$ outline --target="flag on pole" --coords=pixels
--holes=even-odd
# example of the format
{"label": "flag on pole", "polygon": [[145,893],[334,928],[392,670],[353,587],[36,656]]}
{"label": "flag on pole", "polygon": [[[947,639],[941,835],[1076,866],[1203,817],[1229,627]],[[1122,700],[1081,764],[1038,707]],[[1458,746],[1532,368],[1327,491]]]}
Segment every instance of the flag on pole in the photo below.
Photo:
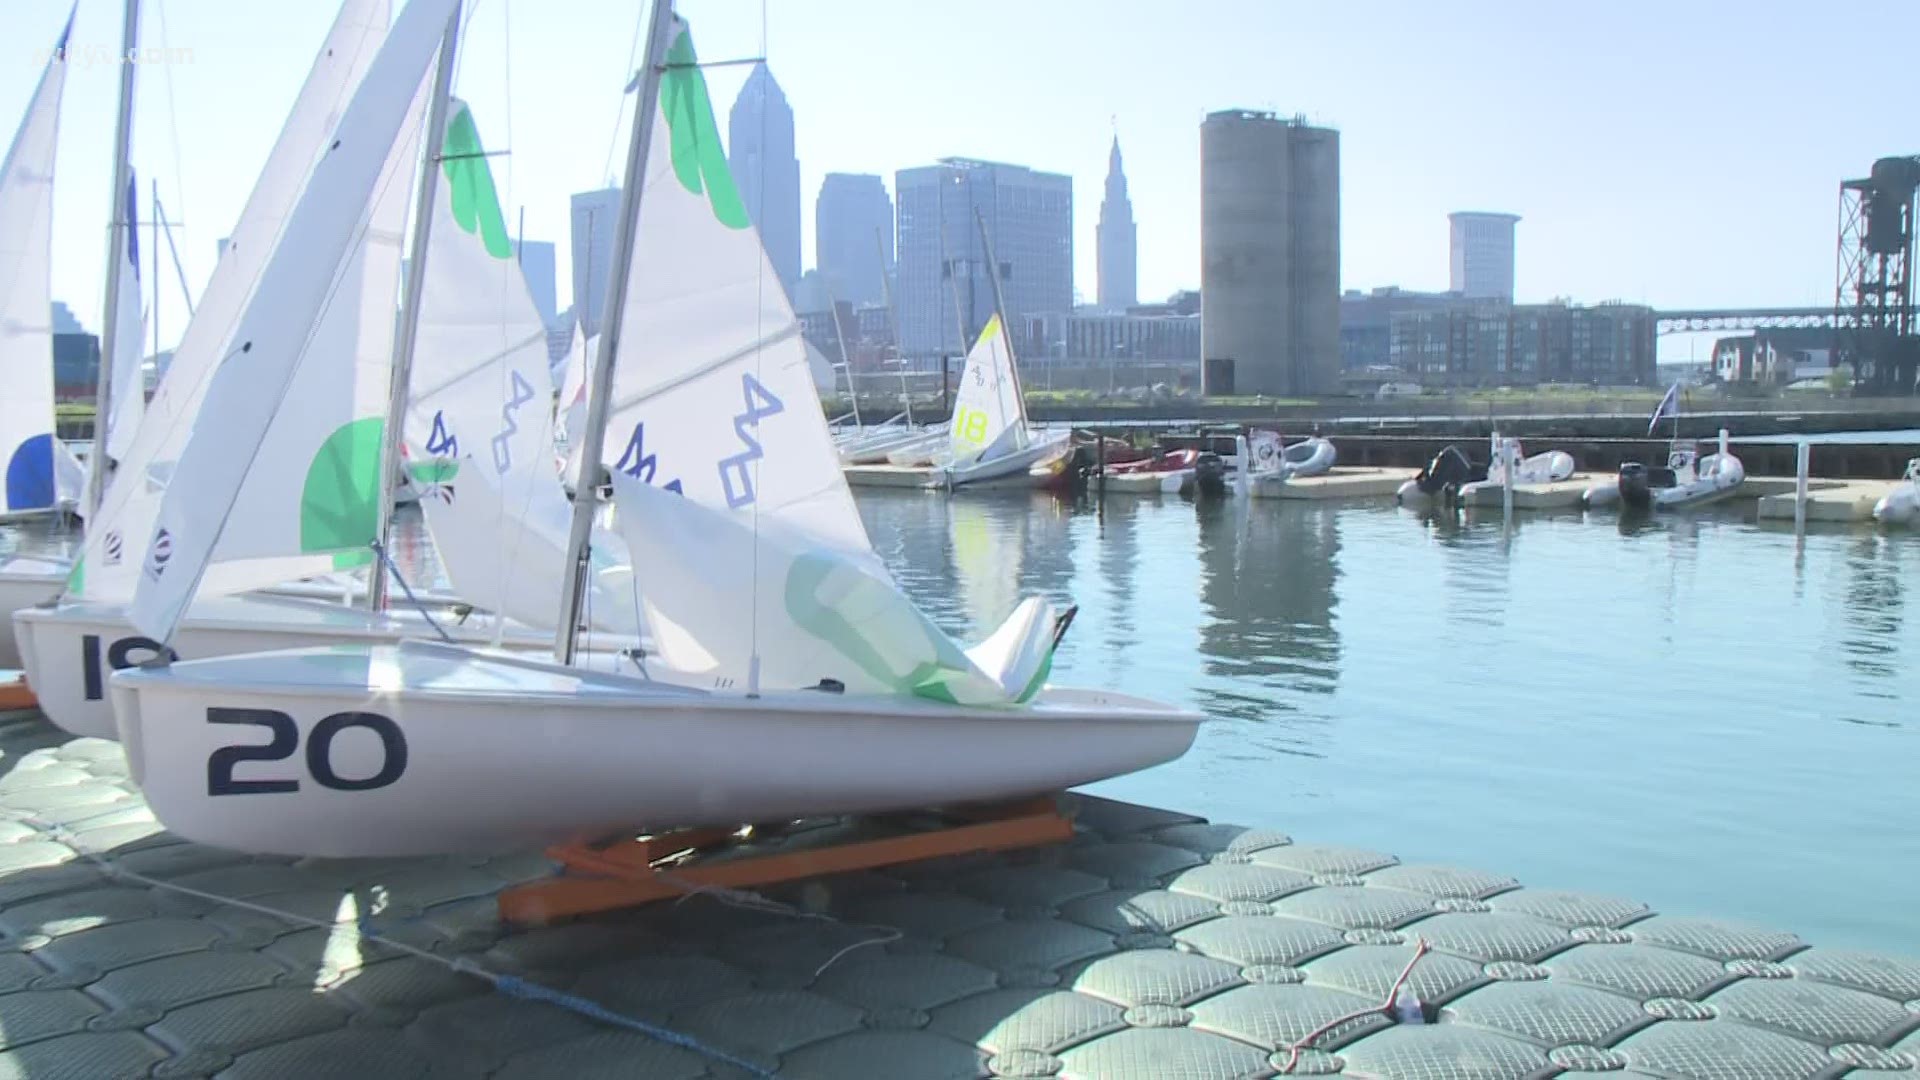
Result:
{"label": "flag on pole", "polygon": [[1652,435],[1660,420],[1667,415],[1677,415],[1678,402],[1682,384],[1676,381],[1667,391],[1651,416],[1647,435]]}

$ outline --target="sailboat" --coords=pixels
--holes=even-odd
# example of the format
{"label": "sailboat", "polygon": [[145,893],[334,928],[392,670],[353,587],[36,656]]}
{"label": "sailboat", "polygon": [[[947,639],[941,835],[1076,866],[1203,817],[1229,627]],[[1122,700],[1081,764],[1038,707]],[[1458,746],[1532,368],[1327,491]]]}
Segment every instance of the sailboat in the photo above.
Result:
{"label": "sailboat", "polygon": [[1011,350],[1000,314],[991,315],[967,357],[943,449],[897,452],[888,458],[895,465],[932,465],[933,472],[927,486],[947,488],[1015,477],[1026,478],[1036,471],[1064,461],[1073,451],[1070,431],[1044,432],[1033,429],[1028,421]]}
{"label": "sailboat", "polygon": [[[160,655],[198,657],[342,641],[394,641],[421,634],[546,650],[563,552],[540,523],[567,514],[552,466],[544,403],[525,387],[544,377],[544,338],[516,267],[499,256],[498,206],[465,108],[433,209],[442,243],[425,304],[422,377],[433,380],[416,401],[414,479],[434,492],[427,513],[451,579],[492,615],[458,621],[415,609],[352,608],[290,583],[367,563],[382,527],[380,476],[391,385],[392,313],[414,136],[389,144],[376,190],[353,225],[355,242],[335,266],[311,326],[314,363],[302,367],[291,391],[301,407],[284,411],[261,433],[259,450],[233,463],[247,471],[237,502],[247,508],[221,529],[194,606],[165,645],[133,629],[127,614],[139,574],[125,537],[152,527],[169,490],[200,475],[179,465],[187,445],[256,419],[253,404],[208,397],[220,356],[253,351],[240,316],[249,293],[257,293],[276,238],[306,180],[305,167],[329,137],[330,113],[366,68],[387,21],[386,0],[348,0],[315,65],[132,448],[122,463],[63,603],[18,611],[11,620],[31,684],[47,717],[74,734],[116,737],[104,674]],[[477,218],[481,202],[493,208],[485,229],[461,227],[455,217]],[[427,94],[416,92],[409,132],[417,132]],[[472,453],[463,456],[448,431],[466,431]],[[479,468],[479,461],[512,461],[515,470]],[[607,603],[593,610],[619,616],[622,605]],[[383,582],[386,568],[375,565],[369,586]],[[543,471],[549,491],[532,483]],[[522,407],[501,410],[510,396]]]}
{"label": "sailboat", "polygon": [[[58,117],[67,68],[66,49],[73,22],[70,14],[0,167],[0,380],[7,389],[0,396],[0,522],[58,513],[63,501],[56,475],[56,457],[65,449],[55,436],[50,280],[52,204]],[[0,605],[6,610],[42,601],[57,588],[59,565],[40,560],[0,564]],[[0,668],[18,665],[11,626],[0,626]],[[70,506],[79,493],[69,490],[64,501]]]}
{"label": "sailboat", "polygon": [[[115,673],[110,687],[133,774],[163,822],[188,838],[246,851],[345,856],[488,850],[631,828],[728,823],[941,805],[1059,789],[1161,763],[1188,749],[1199,715],[1117,693],[1047,686],[1054,648],[1071,615],[1033,598],[972,650],[951,643],[900,593],[869,544],[815,401],[797,323],[782,290],[759,287],[773,273],[733,183],[687,26],[655,0],[626,167],[617,259],[590,385],[586,436],[604,452],[582,461],[553,661],[449,644],[339,646],[150,665]],[[646,674],[588,672],[572,665],[589,535],[603,478],[610,478],[635,568],[634,597],[659,650]],[[411,77],[425,67],[453,0],[411,0],[340,123],[351,154],[322,159],[313,186],[336,195],[368,191],[375,158],[398,133]],[[294,245],[269,268],[243,321],[259,362],[220,370],[209,399],[240,392],[280,409],[304,333],[284,295],[351,216],[309,190],[287,225]],[[135,624],[164,642],[190,600],[239,479],[205,482],[168,488],[156,532],[145,542]],[[230,436],[217,445],[190,444],[181,471],[246,455]]]}

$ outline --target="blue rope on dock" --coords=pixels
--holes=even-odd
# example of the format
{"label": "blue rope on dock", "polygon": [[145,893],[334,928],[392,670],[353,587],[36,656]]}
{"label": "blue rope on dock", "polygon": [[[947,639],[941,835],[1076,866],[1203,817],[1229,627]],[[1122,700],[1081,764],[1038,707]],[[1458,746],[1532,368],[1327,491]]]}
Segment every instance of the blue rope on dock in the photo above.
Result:
{"label": "blue rope on dock", "polygon": [[757,1078],[774,1080],[775,1074],[753,1063],[707,1045],[690,1036],[631,1017],[613,1012],[595,1002],[511,975],[474,972],[491,981],[496,989],[507,996],[555,1005],[608,1025],[627,1029],[660,1042],[680,1047],[714,1060],[736,1067]]}

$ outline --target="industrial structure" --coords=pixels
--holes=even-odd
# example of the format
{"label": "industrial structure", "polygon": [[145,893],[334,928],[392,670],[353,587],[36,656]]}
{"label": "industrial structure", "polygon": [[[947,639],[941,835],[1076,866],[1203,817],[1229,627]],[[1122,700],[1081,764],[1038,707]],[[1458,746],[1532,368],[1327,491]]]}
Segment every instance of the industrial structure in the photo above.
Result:
{"label": "industrial structure", "polygon": [[[994,310],[993,270],[1000,279],[1017,358],[1044,355],[1045,343],[1023,339],[1024,316],[1073,310],[1073,197],[1071,176],[1041,172],[1023,166],[964,158],[944,158],[934,165],[898,170],[895,181],[897,216],[897,292],[901,349],[910,357],[962,356]],[[983,220],[999,267],[989,269],[980,234]]]}
{"label": "industrial structure", "polygon": [[1449,215],[1450,231],[1450,291],[1475,299],[1513,300],[1515,287],[1515,227],[1520,218],[1515,214],[1484,212],[1456,212]]}
{"label": "industrial structure", "polygon": [[1920,156],[1883,158],[1875,162],[1867,178],[1841,182],[1835,313],[1838,361],[1852,366],[1857,388],[1866,393],[1914,394],[1920,367],[1920,325],[1916,322],[1914,268],[1916,193],[1920,188]]}
{"label": "industrial structure", "polygon": [[1210,395],[1318,396],[1337,392],[1340,362],[1339,319],[1340,212],[1338,132],[1308,125],[1301,116],[1285,121],[1268,112],[1229,110],[1210,114],[1201,125],[1201,212],[1203,389]]}

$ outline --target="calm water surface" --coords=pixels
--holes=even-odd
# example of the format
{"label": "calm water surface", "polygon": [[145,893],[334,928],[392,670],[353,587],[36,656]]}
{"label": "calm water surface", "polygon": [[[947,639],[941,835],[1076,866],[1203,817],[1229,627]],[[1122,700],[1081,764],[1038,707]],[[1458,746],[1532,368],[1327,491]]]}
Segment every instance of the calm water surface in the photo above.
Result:
{"label": "calm water surface", "polygon": [[1754,524],[1752,504],[1628,524],[1610,516],[1520,516],[1510,532],[1494,514],[1436,521],[1381,504],[1110,499],[1104,514],[1041,497],[937,497],[915,492],[864,492],[859,500],[872,538],[912,596],[950,631],[975,637],[995,625],[1024,593],[1041,593],[1081,605],[1055,667],[1055,681],[1103,686],[1190,705],[1214,717],[1184,759],[1091,790],[1235,823],[1278,828],[1306,841],[1373,847],[1409,858],[1503,871],[1528,884],[1627,894],[1661,909],[1751,920],[1793,930],[1818,943],[1920,953],[1920,537],[1863,527],[1795,534]]}
{"label": "calm water surface", "polygon": [[[1806,535],[1754,523],[1752,504],[1629,523],[1608,515],[1521,515],[1507,531],[1496,513],[1435,520],[1382,504],[1113,498],[1103,512],[1042,497],[864,491],[859,502],[875,545],[913,598],[951,633],[973,639],[997,625],[1024,594],[1040,593],[1081,606],[1055,666],[1055,682],[1102,686],[1192,706],[1214,718],[1183,759],[1091,790],[1238,824],[1278,828],[1304,841],[1380,848],[1408,859],[1500,870],[1530,885],[1622,893],[1669,912],[1738,918],[1793,930],[1816,943],[1920,954],[1920,532],[1833,527]],[[394,548],[415,581],[435,577],[430,544],[410,511]],[[0,549],[58,550],[58,533],[2,529]]]}

